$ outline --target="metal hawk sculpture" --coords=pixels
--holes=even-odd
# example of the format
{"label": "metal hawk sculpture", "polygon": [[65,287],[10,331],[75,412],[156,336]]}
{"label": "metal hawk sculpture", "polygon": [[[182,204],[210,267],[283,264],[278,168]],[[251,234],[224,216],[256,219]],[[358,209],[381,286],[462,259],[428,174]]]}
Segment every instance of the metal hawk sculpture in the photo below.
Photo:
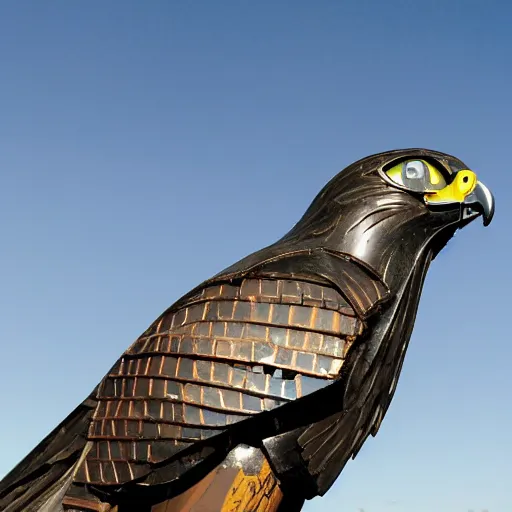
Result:
{"label": "metal hawk sculpture", "polygon": [[376,434],[394,394],[412,329],[425,275],[433,258],[457,231],[479,216],[489,225],[494,213],[494,197],[465,164],[453,156],[424,149],[389,151],[359,160],[335,176],[320,192],[299,222],[280,240],[238,262],[204,282],[174,303],[127,349],[92,393],[0,482],[0,509],[6,512],[59,511],[260,512],[300,510],[305,499],[326,493],[351,457],[355,456],[369,435]]}

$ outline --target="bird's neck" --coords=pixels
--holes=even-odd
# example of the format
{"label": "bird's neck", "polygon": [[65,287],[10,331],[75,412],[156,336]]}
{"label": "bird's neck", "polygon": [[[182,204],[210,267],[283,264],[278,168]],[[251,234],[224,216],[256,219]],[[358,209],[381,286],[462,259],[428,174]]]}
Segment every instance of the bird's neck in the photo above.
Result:
{"label": "bird's neck", "polygon": [[333,234],[329,239],[327,247],[353,256],[374,270],[392,291],[396,291],[402,285],[426,250],[431,250],[434,256],[453,234],[454,230],[445,229],[441,226],[432,226],[432,220],[426,212],[419,215],[393,215],[384,220],[373,225],[362,223],[350,230],[345,231],[337,236]]}

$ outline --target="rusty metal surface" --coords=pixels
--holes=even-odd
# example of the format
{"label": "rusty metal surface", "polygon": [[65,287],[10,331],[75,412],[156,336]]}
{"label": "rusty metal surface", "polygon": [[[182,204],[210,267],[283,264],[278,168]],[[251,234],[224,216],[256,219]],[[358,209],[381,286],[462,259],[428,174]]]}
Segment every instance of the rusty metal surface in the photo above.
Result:
{"label": "rusty metal surface", "polygon": [[119,484],[141,477],[151,469],[148,465],[165,461],[195,442],[216,436],[228,426],[262,411],[267,411],[320,389],[338,376],[347,352],[356,336],[362,332],[363,325],[347,301],[334,289],[312,283],[278,279],[248,279],[237,285],[224,284],[207,287],[177,310],[168,312],[127,350],[102,383],[97,394],[98,403],[88,435],[95,442],[76,478],[78,482],[98,484]]}

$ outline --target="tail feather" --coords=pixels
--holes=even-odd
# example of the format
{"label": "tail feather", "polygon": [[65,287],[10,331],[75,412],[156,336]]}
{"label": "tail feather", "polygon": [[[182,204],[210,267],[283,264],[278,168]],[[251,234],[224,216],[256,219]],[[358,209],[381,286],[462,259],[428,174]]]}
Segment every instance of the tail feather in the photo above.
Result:
{"label": "tail feather", "polygon": [[7,512],[30,512],[34,511],[56,512],[60,510],[60,501],[71,483],[75,472],[85,456],[88,448],[87,435],[89,426],[96,404],[94,393],[81,404],[9,473],[4,478],[0,483],[0,510]]}

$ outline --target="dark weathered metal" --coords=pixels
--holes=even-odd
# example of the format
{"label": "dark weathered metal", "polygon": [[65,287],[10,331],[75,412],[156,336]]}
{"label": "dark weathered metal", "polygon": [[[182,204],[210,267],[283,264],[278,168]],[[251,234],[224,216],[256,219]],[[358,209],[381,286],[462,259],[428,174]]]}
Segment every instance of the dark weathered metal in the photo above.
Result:
{"label": "dark weathered metal", "polygon": [[[375,435],[392,399],[413,325],[424,278],[430,262],[457,230],[482,213],[489,223],[494,210],[491,194],[460,161],[449,155],[418,149],[381,153],[352,164],[327,184],[295,227],[278,242],[247,257],[192,290],[161,315],[118,360],[89,398],[0,483],[0,509],[10,511],[55,510],[54,503],[63,503],[68,510],[131,510],[136,502],[138,509],[160,511],[166,501],[166,510],[211,510],[280,511],[300,509],[301,500],[326,493],[348,460],[356,454],[369,434]],[[388,171],[391,165],[411,160],[427,162],[406,167],[413,170],[398,182]],[[439,174],[436,187],[429,189],[430,172]],[[415,182],[414,171],[429,171]]]}
{"label": "dark weathered metal", "polygon": [[[97,394],[98,403],[89,431],[89,438],[93,443],[86,460],[75,477],[75,481],[99,485],[116,485],[150,475],[153,464],[165,461],[201,441],[212,439],[231,426],[264,411],[269,411],[324,387],[336,379],[354,339],[363,332],[363,324],[346,301],[332,288],[308,282],[249,278],[234,284],[211,285],[165,314],[127,351],[102,382]],[[173,481],[185,470],[177,464]]]}

